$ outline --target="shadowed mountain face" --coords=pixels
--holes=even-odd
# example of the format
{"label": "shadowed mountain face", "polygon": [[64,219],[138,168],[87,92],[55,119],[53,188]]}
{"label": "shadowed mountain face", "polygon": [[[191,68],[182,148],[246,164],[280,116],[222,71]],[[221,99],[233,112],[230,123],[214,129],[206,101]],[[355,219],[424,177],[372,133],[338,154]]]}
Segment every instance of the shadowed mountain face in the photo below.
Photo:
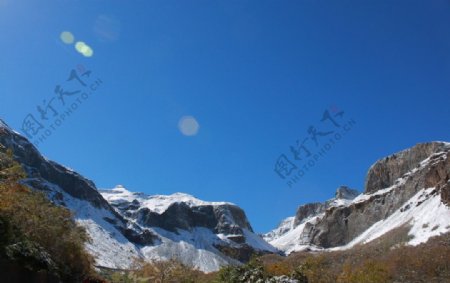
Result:
{"label": "shadowed mountain face", "polygon": [[[175,232],[178,229],[188,230],[192,227],[204,227],[212,230],[216,233],[238,235],[242,235],[242,227],[252,232],[252,230],[247,221],[244,213],[239,207],[228,205],[219,206],[207,205],[195,207],[190,207],[184,203],[181,202],[172,204],[166,211],[161,214],[156,213],[147,208],[140,209],[136,214],[136,219],[139,219],[143,225],[151,227],[159,227],[169,231]],[[229,214],[237,225],[233,225],[232,223],[225,223],[224,218]]]}
{"label": "shadowed mountain face", "polygon": [[[13,150],[16,160],[21,163],[30,178],[41,178],[61,187],[71,196],[88,201],[97,207],[102,207],[107,209],[111,209],[108,204],[98,193],[93,182],[70,170],[54,162],[45,159],[31,143],[27,139],[13,131],[6,126],[0,126],[0,144]],[[0,125],[6,125],[3,121]]]}
{"label": "shadowed mountain face", "polygon": [[[153,197],[155,206],[147,206],[143,200],[152,197],[128,192],[123,188],[119,189],[122,193],[126,191],[130,200],[107,201],[104,196],[117,196],[117,189],[98,191],[94,183],[70,169],[44,158],[28,140],[8,127],[4,122],[0,120],[0,145],[13,150],[15,158],[24,168],[28,176],[24,183],[34,189],[43,191],[53,202],[67,207],[72,210],[78,223],[86,228],[93,241],[86,248],[97,258],[97,265],[114,268],[128,268],[135,258],[163,260],[176,257],[184,263],[206,271],[216,270],[223,265],[248,260],[253,253],[277,252],[277,250],[265,242],[258,236],[254,234],[243,210],[230,203],[211,203],[198,200],[191,196],[183,194]],[[160,209],[161,202],[165,205],[164,210]]]}

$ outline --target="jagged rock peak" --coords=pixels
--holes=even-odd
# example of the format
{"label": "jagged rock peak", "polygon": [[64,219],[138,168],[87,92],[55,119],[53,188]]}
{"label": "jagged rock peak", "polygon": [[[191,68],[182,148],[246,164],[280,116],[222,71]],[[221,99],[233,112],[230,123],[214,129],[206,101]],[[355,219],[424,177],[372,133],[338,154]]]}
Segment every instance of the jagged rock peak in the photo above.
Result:
{"label": "jagged rock peak", "polygon": [[341,199],[352,200],[357,197],[360,193],[356,190],[348,188],[350,187],[344,186],[340,186],[336,191],[335,195],[335,199]]}
{"label": "jagged rock peak", "polygon": [[324,212],[327,208],[331,207],[335,207],[348,204],[360,194],[357,190],[351,189],[346,186],[340,186],[336,191],[335,198],[330,199],[323,203],[318,202],[305,204],[298,207],[293,224],[294,228],[295,227],[302,223],[306,220],[312,217]]}
{"label": "jagged rock peak", "polygon": [[450,150],[450,143],[444,142],[430,142],[426,143],[420,143],[410,148],[391,155],[379,160],[372,165],[367,173],[365,185],[365,193],[371,193],[392,186],[396,180],[406,173],[419,166],[421,162],[435,153],[442,152]]}

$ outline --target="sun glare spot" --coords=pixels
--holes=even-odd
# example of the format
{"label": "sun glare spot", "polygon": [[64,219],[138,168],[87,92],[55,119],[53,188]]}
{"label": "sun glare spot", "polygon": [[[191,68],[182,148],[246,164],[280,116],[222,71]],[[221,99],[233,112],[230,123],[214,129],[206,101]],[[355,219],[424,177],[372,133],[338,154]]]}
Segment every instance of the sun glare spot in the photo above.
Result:
{"label": "sun glare spot", "polygon": [[60,34],[60,39],[61,39],[63,43],[68,44],[72,44],[74,41],[74,36],[71,32],[67,31],[65,31]]}
{"label": "sun glare spot", "polygon": [[178,127],[179,129],[182,134],[186,136],[194,136],[198,133],[199,129],[199,124],[195,118],[191,116],[184,116],[179,120]]}
{"label": "sun glare spot", "polygon": [[80,41],[75,44],[75,49],[80,53],[86,57],[90,57],[93,56],[93,52],[92,48],[85,43],[85,42]]}

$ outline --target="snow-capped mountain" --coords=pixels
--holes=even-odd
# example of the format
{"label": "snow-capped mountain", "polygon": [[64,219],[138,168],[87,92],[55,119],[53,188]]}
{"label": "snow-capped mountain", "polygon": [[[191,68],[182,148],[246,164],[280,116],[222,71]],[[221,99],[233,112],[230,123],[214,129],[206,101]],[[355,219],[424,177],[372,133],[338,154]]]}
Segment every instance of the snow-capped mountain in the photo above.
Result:
{"label": "snow-capped mountain", "polygon": [[287,254],[300,250],[347,249],[357,244],[363,244],[371,241],[394,229],[407,225],[411,238],[408,243],[414,245],[425,242],[431,237],[444,233],[450,232],[450,143],[440,142],[418,144],[418,145],[380,160],[370,167],[366,179],[365,192],[357,196],[357,192],[344,187],[339,188],[334,199],[323,203],[314,203],[300,206],[295,217],[290,217],[283,221],[278,228],[264,235],[264,239]]}
{"label": "snow-capped mountain", "polygon": [[299,206],[295,216],[284,219],[277,228],[263,235],[263,238],[274,246],[288,254],[295,251],[318,248],[311,245],[309,235],[307,232],[310,228],[317,223],[318,219],[324,216],[325,211],[330,208],[349,205],[355,197],[359,195],[358,191],[351,189],[345,186],[340,186],[335,193],[335,197],[323,203],[310,203]]}
{"label": "snow-capped mountain", "polygon": [[141,251],[146,259],[168,259],[175,257],[186,263],[194,263],[194,266],[207,271],[216,270],[221,266],[230,262],[247,261],[254,252],[265,253],[278,251],[253,232],[243,210],[234,204],[225,202],[205,202],[185,193],[177,193],[170,195],[158,195],[148,196],[142,193],[133,193],[127,190],[122,185],[110,190],[100,190],[101,195],[126,219],[144,229],[148,229],[158,236],[158,244],[143,247]]}
{"label": "snow-capped mountain", "polygon": [[0,119],[0,145],[12,149],[16,160],[21,163],[28,176],[24,183],[35,190],[43,191],[54,203],[65,206],[73,212],[77,222],[85,228],[92,239],[87,245],[88,251],[95,257],[97,266],[125,269],[129,268],[137,257],[146,260],[163,260],[175,258],[190,266],[209,272],[231,263],[246,262],[252,254],[277,253],[281,251],[287,254],[302,250],[325,250],[348,249],[356,245],[369,242],[399,227],[409,226],[410,244],[415,245],[426,241],[433,236],[450,232],[450,143],[440,142],[424,143],[382,159],[371,166],[367,174],[364,193],[360,194],[356,191],[344,186],[338,188],[334,198],[327,201],[301,205],[294,216],[284,219],[277,228],[261,237],[255,234],[243,210],[234,204],[226,202],[205,202],[183,192],[170,195],[146,195],[142,193],[134,193],[121,186],[106,190],[97,190],[94,183],[70,169],[47,159],[24,137],[10,128]]}
{"label": "snow-capped mountain", "polygon": [[102,196],[111,204],[117,207],[120,207],[126,204],[134,202],[142,204],[142,206],[147,208],[154,212],[159,214],[164,213],[173,203],[184,203],[190,207],[211,205],[215,206],[224,205],[235,205],[228,202],[208,202],[200,200],[188,194],[182,193],[175,193],[171,195],[154,195],[148,196],[142,193],[134,192],[130,192],[121,185],[117,185],[116,187],[110,190],[99,190]]}
{"label": "snow-capped mountain", "polygon": [[253,253],[270,253],[278,251],[253,232],[243,210],[234,204],[223,202],[205,202],[188,195],[179,193],[168,196],[148,196],[138,193],[132,193],[121,187],[99,192],[94,183],[70,169],[44,158],[28,140],[10,128],[0,119],[0,144],[13,150],[15,159],[22,164],[28,176],[24,183],[34,189],[42,191],[55,203],[65,206],[73,212],[77,222],[86,229],[91,238],[91,242],[87,244],[88,251],[95,256],[97,266],[126,269],[132,265],[136,258],[147,260],[162,260],[175,258],[190,266],[206,271],[215,271],[224,265],[248,260]]}

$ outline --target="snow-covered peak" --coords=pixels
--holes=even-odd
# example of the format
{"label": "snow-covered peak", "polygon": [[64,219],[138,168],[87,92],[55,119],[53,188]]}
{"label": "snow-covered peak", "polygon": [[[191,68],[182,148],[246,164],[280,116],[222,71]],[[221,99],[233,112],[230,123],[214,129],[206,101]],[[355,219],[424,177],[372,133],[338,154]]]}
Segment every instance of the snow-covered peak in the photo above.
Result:
{"label": "snow-covered peak", "polygon": [[[142,230],[147,229],[152,233],[158,236],[159,243],[154,245],[147,245],[139,249],[145,258],[151,260],[166,260],[176,256],[181,262],[207,272],[216,271],[222,266],[228,264],[237,264],[241,261],[245,261],[247,256],[254,252],[275,253],[280,252],[253,232],[243,210],[229,202],[208,202],[200,200],[191,195],[183,193],[176,193],[169,195],[147,195],[143,193],[134,193],[119,185],[112,189],[99,191],[102,195],[116,210],[119,214]],[[227,252],[229,248],[238,252],[230,256]]]}
{"label": "snow-covered peak", "polygon": [[[289,217],[282,221],[277,228],[263,235],[264,239],[273,245],[285,251],[285,243],[286,239],[292,240],[293,235],[302,230],[306,222],[312,223],[318,216],[323,215],[326,210],[329,209],[342,206],[349,206],[352,202],[359,194],[359,192],[346,186],[341,186],[336,190],[335,197],[328,200],[323,203],[309,203],[299,206],[295,216]],[[301,245],[302,248],[311,246],[308,245],[304,247],[303,241]],[[296,239],[300,241],[297,234]],[[302,228],[297,229],[298,225]],[[295,230],[296,232],[291,232]]]}
{"label": "snow-covered peak", "polygon": [[225,202],[211,202],[205,201],[198,199],[191,195],[184,193],[179,192],[169,195],[147,195],[143,193],[134,193],[129,191],[121,185],[119,185],[114,188],[110,190],[98,190],[101,194],[109,203],[114,204],[121,204],[119,203],[138,201],[142,207],[146,207],[152,211],[160,214],[167,210],[169,206],[175,203],[184,203],[191,207],[198,206],[212,205],[216,206],[221,205],[234,205],[233,203]]}
{"label": "snow-covered peak", "polygon": [[281,221],[277,228],[261,236],[268,242],[272,241],[276,239],[295,228],[294,225],[295,218],[293,215],[292,217],[288,217]]}

